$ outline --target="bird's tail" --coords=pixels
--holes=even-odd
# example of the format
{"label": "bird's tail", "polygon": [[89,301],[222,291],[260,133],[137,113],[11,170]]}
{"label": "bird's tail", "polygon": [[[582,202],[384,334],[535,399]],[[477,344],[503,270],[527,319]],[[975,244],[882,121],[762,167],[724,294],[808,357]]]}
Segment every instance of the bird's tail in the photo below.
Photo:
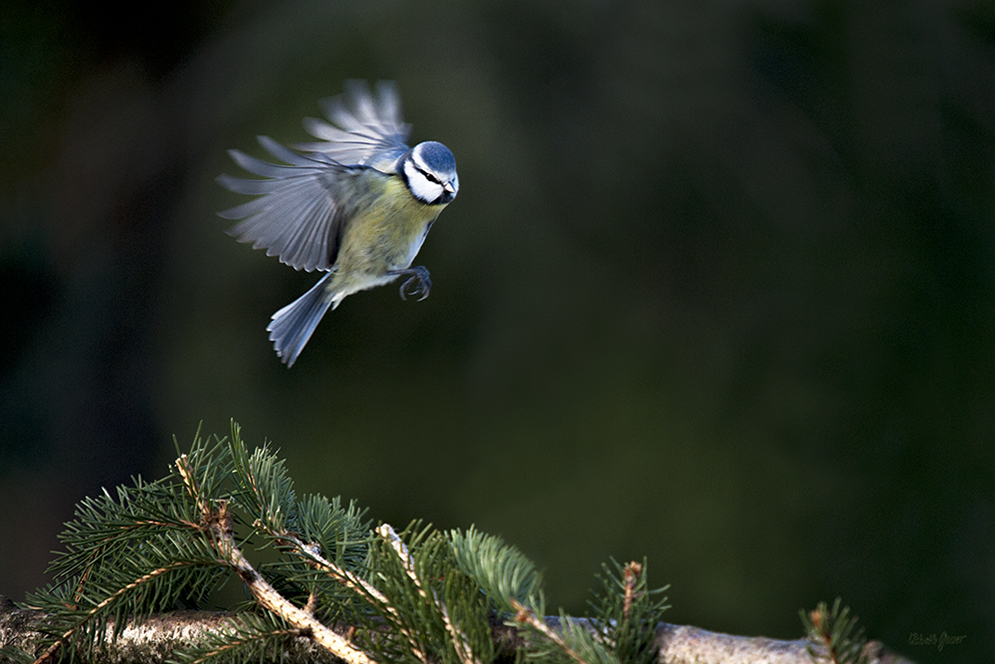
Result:
{"label": "bird's tail", "polygon": [[314,286],[298,299],[274,313],[266,330],[270,332],[269,339],[274,342],[274,348],[278,356],[288,367],[292,366],[323,316],[333,304],[337,304],[342,298],[334,298],[326,290],[328,280],[332,278],[334,273],[330,272],[317,282]]}

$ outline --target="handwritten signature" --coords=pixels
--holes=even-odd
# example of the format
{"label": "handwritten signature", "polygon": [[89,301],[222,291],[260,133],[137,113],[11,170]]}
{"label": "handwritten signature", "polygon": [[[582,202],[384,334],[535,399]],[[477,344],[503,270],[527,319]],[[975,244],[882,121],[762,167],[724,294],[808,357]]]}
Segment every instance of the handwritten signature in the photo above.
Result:
{"label": "handwritten signature", "polygon": [[935,633],[929,634],[925,634],[914,632],[910,632],[908,640],[908,645],[935,645],[939,652],[943,650],[944,646],[951,645],[960,644],[966,639],[966,635],[950,635],[944,630],[939,636]]}

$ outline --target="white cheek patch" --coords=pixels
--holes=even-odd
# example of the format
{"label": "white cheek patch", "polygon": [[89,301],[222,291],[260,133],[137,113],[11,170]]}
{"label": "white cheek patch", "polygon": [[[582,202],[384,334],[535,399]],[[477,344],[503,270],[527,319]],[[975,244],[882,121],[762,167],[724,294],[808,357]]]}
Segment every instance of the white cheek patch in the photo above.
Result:
{"label": "white cheek patch", "polygon": [[439,184],[431,181],[426,178],[410,160],[404,163],[404,169],[408,182],[409,187],[414,196],[421,201],[427,204],[435,201],[443,194],[443,187]]}

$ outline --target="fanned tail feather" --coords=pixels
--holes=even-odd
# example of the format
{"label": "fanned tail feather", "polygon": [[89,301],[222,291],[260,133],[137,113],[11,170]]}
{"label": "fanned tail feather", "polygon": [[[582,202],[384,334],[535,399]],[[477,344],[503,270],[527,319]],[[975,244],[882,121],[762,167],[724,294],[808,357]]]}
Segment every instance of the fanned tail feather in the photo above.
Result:
{"label": "fanned tail feather", "polygon": [[292,366],[323,316],[332,305],[338,303],[341,298],[336,299],[326,292],[328,280],[332,278],[333,273],[328,273],[301,297],[274,313],[267,329],[270,333],[269,338],[274,344],[275,352],[288,367]]}

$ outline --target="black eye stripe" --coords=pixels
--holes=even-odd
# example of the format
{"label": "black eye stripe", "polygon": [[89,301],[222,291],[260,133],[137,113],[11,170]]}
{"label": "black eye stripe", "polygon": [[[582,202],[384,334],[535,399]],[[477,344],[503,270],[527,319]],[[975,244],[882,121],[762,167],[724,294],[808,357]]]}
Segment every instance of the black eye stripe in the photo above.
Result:
{"label": "black eye stripe", "polygon": [[431,173],[422,169],[415,163],[415,168],[430,181],[437,184],[442,184],[440,180]]}

